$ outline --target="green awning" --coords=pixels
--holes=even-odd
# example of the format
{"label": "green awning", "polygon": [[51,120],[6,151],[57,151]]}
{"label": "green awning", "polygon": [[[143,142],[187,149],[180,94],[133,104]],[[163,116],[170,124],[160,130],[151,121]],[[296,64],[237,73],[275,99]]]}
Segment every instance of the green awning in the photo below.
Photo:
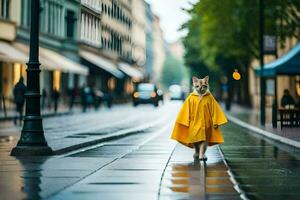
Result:
{"label": "green awning", "polygon": [[[277,75],[300,75],[300,43],[297,45],[286,54],[274,61],[266,64],[264,66],[263,76],[266,77],[273,77]],[[255,70],[256,74],[260,76],[262,75],[260,67],[256,69]]]}

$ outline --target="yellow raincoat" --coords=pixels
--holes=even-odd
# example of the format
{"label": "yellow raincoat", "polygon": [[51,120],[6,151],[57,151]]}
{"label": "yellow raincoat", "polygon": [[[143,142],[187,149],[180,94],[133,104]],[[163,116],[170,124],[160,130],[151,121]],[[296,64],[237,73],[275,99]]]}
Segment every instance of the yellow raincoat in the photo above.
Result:
{"label": "yellow raincoat", "polygon": [[185,101],[177,117],[171,137],[172,139],[176,140],[184,145],[192,148],[194,147],[193,143],[203,141],[207,141],[209,146],[217,144],[223,143],[224,141],[220,127],[216,129],[213,128],[213,125],[221,125],[227,123],[226,117],[220,107],[218,103],[214,98],[211,93],[208,92],[201,100],[197,92],[192,92]]}

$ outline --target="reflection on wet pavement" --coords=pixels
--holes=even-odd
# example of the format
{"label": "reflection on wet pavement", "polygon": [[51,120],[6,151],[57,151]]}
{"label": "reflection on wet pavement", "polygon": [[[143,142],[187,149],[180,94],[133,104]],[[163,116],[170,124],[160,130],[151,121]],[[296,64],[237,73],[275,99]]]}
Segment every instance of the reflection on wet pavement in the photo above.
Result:
{"label": "reflection on wet pavement", "polygon": [[163,176],[162,186],[160,192],[160,199],[209,199],[228,199],[232,200],[237,199],[241,199],[238,192],[234,188],[234,186],[228,173],[228,169],[224,163],[217,147],[218,146],[209,147],[207,154],[209,160],[205,163],[197,160],[192,160],[193,150],[188,149],[178,144],[174,151]]}

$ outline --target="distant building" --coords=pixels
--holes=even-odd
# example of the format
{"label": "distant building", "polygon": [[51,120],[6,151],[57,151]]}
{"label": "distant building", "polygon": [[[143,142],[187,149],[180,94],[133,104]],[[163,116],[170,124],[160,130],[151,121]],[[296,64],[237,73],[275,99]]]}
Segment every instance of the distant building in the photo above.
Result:
{"label": "distant building", "polygon": [[132,40],[131,33],[132,27],[131,0],[123,0],[119,1],[111,0],[102,0],[102,4],[101,27],[101,40],[103,50],[111,57],[115,56],[119,56],[128,61],[132,61],[132,52],[131,48]]}
{"label": "distant building", "polygon": [[133,59],[139,66],[143,66],[145,64],[145,60],[146,54],[145,56],[146,50],[146,31],[145,33],[146,19],[145,9],[146,3],[142,0],[132,0],[132,28],[132,53]]}
{"label": "distant building", "polygon": [[[40,52],[39,57],[41,65],[41,88],[51,94],[54,89],[58,89],[64,98],[70,89],[82,87],[86,83],[98,89],[115,94],[119,99],[128,98],[133,90],[134,84],[144,79],[144,73],[153,80],[157,81],[163,64],[164,57],[163,38],[159,23],[159,19],[153,15],[149,5],[142,0],[40,0]],[[7,99],[7,104],[11,102],[13,86],[22,75],[26,79],[26,64],[28,60],[29,48],[30,6],[31,0],[0,0],[0,94]]]}
{"label": "distant building", "polygon": [[168,45],[169,47],[169,49],[172,55],[178,59],[182,61],[183,61],[184,57],[184,47],[182,42],[180,39]]}
{"label": "distant building", "polygon": [[154,15],[153,24],[153,50],[154,52],[153,75],[152,79],[155,83],[159,83],[163,66],[165,59],[165,54],[164,41],[163,34],[162,30],[160,26],[160,20],[158,16]]}
{"label": "distant building", "polygon": [[[103,50],[110,51],[112,46],[107,46],[107,42],[106,38],[104,43],[102,18],[103,10],[107,11],[107,6],[105,3],[105,10],[104,8],[104,3],[100,0],[81,0],[81,8],[80,45],[80,49],[79,53],[82,59],[81,62],[89,68],[89,73],[87,81],[87,85],[103,91],[104,92],[113,92],[116,87],[116,79],[123,79],[123,73],[118,69],[113,60],[116,59],[117,54],[113,57],[108,57],[104,55]],[[102,49],[104,44],[105,44],[106,49]]]}
{"label": "distant building", "polygon": [[132,46],[132,26],[131,1],[125,0],[121,1],[109,0],[81,0],[81,30],[80,55],[82,58],[82,63],[89,67],[89,71],[88,84],[105,92],[111,92],[119,99],[130,95],[133,89],[133,81],[139,81],[143,76],[142,72],[133,67]]}
{"label": "distant building", "polygon": [[145,9],[146,21],[145,25],[146,41],[146,48],[145,67],[145,73],[146,79],[151,80],[152,80],[153,73],[154,69],[153,70],[154,60],[154,43],[153,45],[154,39],[153,32],[154,26],[153,22],[154,18],[154,15],[151,9],[151,5],[145,2]]}

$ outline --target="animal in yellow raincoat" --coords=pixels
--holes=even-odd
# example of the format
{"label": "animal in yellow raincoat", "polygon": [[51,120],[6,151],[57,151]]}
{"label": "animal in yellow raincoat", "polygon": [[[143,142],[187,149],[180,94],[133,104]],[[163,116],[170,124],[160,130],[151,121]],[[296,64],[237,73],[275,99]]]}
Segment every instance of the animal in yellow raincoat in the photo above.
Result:
{"label": "animal in yellow raincoat", "polygon": [[221,130],[219,126],[223,124],[227,123],[227,119],[225,115],[221,109],[218,103],[210,92],[207,92],[201,99],[196,91],[195,91],[188,96],[183,105],[177,117],[171,137],[172,139],[176,140],[186,146],[193,148],[195,143],[203,141],[206,141],[209,146],[222,143],[224,142],[223,136]]}

